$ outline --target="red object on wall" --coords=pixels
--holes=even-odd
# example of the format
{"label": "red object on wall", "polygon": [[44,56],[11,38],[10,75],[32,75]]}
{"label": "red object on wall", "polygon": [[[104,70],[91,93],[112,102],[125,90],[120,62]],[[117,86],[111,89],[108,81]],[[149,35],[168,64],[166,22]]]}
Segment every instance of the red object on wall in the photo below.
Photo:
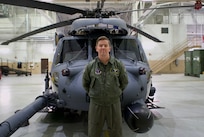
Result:
{"label": "red object on wall", "polygon": [[202,37],[202,43],[204,43],[204,34]]}
{"label": "red object on wall", "polygon": [[2,73],[1,68],[0,70],[0,79],[1,81]]}
{"label": "red object on wall", "polygon": [[201,0],[196,0],[196,2],[194,7],[197,11],[198,10],[202,8],[202,4]]}

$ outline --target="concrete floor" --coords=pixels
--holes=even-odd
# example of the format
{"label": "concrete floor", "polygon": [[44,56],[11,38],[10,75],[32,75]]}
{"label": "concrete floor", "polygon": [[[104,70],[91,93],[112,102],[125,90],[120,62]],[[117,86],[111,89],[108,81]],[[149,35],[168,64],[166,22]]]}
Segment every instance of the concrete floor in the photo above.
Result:
{"label": "concrete floor", "polygon": [[[164,109],[151,110],[156,115],[154,125],[149,132],[142,134],[137,134],[131,131],[124,122],[123,127],[124,137],[203,137],[204,131],[204,79],[195,77],[187,76],[182,75],[184,74],[164,74],[160,75],[153,75],[153,84],[157,90],[155,97],[155,104],[166,108]],[[3,77],[0,81],[0,123],[7,119],[10,115],[11,116],[16,110],[24,108],[28,104],[34,101],[35,97],[41,95],[44,88],[44,75],[20,76],[16,76],[11,76]],[[57,117],[50,114],[44,113],[38,113],[29,120],[30,124],[29,126],[21,128],[14,133],[11,137],[86,137],[87,123],[82,122],[78,122],[69,121],[69,116]],[[65,121],[64,117],[67,119]]]}

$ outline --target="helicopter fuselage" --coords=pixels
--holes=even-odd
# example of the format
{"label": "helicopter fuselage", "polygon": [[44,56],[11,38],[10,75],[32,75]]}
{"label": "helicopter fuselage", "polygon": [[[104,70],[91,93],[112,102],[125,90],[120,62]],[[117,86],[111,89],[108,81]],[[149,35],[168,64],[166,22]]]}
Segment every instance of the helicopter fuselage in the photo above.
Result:
{"label": "helicopter fuselage", "polygon": [[[82,79],[83,71],[86,65],[93,59],[97,56],[95,49],[95,42],[97,37],[72,37],[65,37],[60,40],[57,47],[53,62],[51,73],[53,85],[53,90],[57,92],[59,101],[59,107],[63,107],[71,109],[78,110],[88,111],[89,102],[89,98],[86,93],[82,85]],[[110,38],[112,45],[112,49],[110,54],[116,58],[122,61],[127,71],[128,75],[128,80],[129,82],[121,97],[122,108],[134,102],[139,101],[145,102],[150,90],[151,82],[151,73],[146,57],[139,41],[133,36],[116,36]]]}
{"label": "helicopter fuselage", "polygon": [[126,69],[128,77],[128,84],[121,96],[121,105],[125,121],[132,130],[139,133],[143,133],[148,131],[152,127],[153,123],[153,115],[146,105],[146,101],[149,95],[153,95],[155,91],[152,87],[151,74],[151,70],[148,63],[145,53],[139,40],[134,36],[128,35],[127,25],[123,20],[114,18],[115,19],[111,19],[94,18],[92,19],[78,19],[72,23],[73,30],[69,34],[72,36],[65,37],[61,37],[57,44],[56,52],[55,53],[51,71],[52,87],[53,91],[57,93],[56,108],[65,108],[70,110],[79,111],[88,111],[90,98],[89,97],[82,85],[82,80],[83,72],[87,64],[94,59],[97,55],[95,48],[96,40],[98,37],[103,35],[109,38],[111,43],[111,48],[110,55],[120,60],[124,65]]}

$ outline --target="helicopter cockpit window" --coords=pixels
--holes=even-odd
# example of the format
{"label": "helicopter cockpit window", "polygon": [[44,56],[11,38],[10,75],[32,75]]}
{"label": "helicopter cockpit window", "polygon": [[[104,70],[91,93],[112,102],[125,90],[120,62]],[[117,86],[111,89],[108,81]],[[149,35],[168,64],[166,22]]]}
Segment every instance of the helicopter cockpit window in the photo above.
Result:
{"label": "helicopter cockpit window", "polygon": [[96,51],[95,47],[96,45],[96,39],[93,39],[92,42],[92,58],[95,58],[98,54]]}
{"label": "helicopter cockpit window", "polygon": [[71,40],[64,40],[63,42],[62,57],[61,55],[62,59],[62,62],[64,62],[76,60],[86,60],[88,57],[87,51],[88,53],[87,46],[87,40],[81,39],[73,39]]}
{"label": "helicopter cockpit window", "polygon": [[136,39],[114,39],[113,41],[114,45],[114,49],[115,57],[119,59],[129,59],[137,61],[142,61],[140,54],[140,52],[137,44],[135,40]]}

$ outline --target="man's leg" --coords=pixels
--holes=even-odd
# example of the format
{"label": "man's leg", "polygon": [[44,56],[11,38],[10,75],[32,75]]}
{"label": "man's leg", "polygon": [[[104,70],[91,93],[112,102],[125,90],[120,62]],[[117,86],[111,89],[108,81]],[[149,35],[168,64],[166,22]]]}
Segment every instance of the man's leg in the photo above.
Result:
{"label": "man's leg", "polygon": [[109,131],[110,137],[122,137],[122,119],[121,108],[121,104],[119,100],[118,102],[110,106],[108,111],[108,115],[106,116],[107,120],[107,126]]}
{"label": "man's leg", "polygon": [[101,133],[103,128],[104,122],[105,121],[104,118],[104,114],[103,107],[95,104],[94,103],[90,103],[88,115],[88,137],[101,137]]}

